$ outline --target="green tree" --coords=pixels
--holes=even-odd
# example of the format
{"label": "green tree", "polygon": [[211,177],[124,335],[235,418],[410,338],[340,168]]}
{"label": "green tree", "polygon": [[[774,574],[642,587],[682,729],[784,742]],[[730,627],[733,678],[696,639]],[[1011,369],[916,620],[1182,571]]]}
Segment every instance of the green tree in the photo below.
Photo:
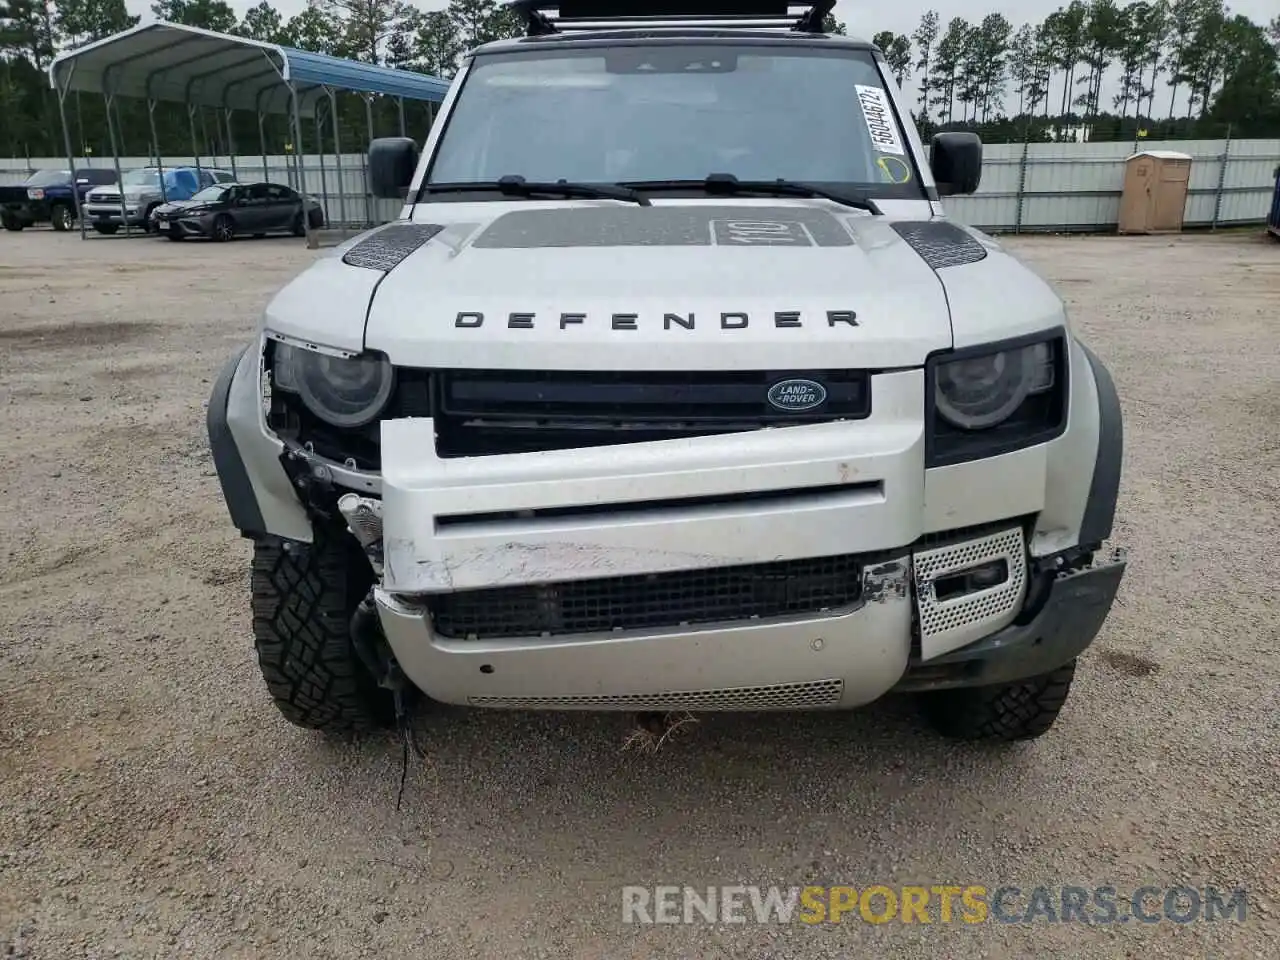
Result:
{"label": "green tree", "polygon": [[343,39],[343,45],[352,57],[370,63],[382,63],[386,41],[397,31],[401,21],[412,13],[413,8],[400,0],[319,0],[319,10],[331,21],[333,31]]}
{"label": "green tree", "polygon": [[947,125],[953,121],[955,104],[960,90],[961,74],[968,48],[969,35],[973,29],[964,18],[952,18],[938,43],[933,59],[933,68],[930,85],[934,92],[931,97],[930,104],[939,107],[939,121]]}
{"label": "green tree", "polygon": [[1085,42],[1082,59],[1090,71],[1077,82],[1085,86],[1085,91],[1076,101],[1086,116],[1097,116],[1100,111],[1099,103],[1103,81],[1115,55],[1123,46],[1123,17],[1114,0],[1091,0],[1087,9],[1087,17],[1084,33]]}
{"label": "green tree", "polygon": [[509,8],[495,0],[451,0],[445,12],[453,26],[454,33],[461,48],[465,50],[496,40],[520,36],[524,33],[522,24]]}
{"label": "green tree", "polygon": [[1275,43],[1264,29],[1243,16],[1235,16],[1226,26],[1225,41],[1228,69],[1221,88],[1215,96],[1207,116],[1212,124],[1231,127],[1235,136],[1272,136],[1280,126],[1280,60]]}
{"label": "green tree", "polygon": [[0,51],[25,58],[39,71],[43,71],[56,53],[59,41],[55,11],[52,4],[33,0],[8,0],[0,6]]}
{"label": "green tree", "polygon": [[993,109],[1003,108],[1003,102],[1012,31],[1012,25],[1002,14],[993,13],[987,15],[970,37],[970,51],[974,61],[973,70],[977,84],[975,107],[975,120],[980,109],[982,122],[987,122]]}
{"label": "green tree", "polygon": [[137,25],[141,17],[128,14],[123,0],[60,0],[56,7],[56,18],[57,28],[67,46],[74,47],[102,38]]}
{"label": "green tree", "polygon": [[1052,46],[1054,66],[1064,73],[1064,81],[1061,114],[1065,117],[1069,109],[1071,92],[1074,87],[1076,70],[1084,58],[1084,53],[1087,40],[1088,9],[1083,0],[1072,0],[1068,7],[1059,9],[1045,19],[1045,27]]}
{"label": "green tree", "polygon": [[940,31],[940,19],[937,10],[929,10],[924,13],[916,30],[912,35],[918,54],[915,69],[919,78],[920,93],[919,98],[922,119],[928,120],[930,113],[930,101],[931,61]]}
{"label": "green tree", "polygon": [[339,25],[332,19],[313,6],[308,6],[300,13],[291,18],[286,24],[284,30],[286,41],[289,45],[312,52],[342,56],[346,54],[345,43],[338,29]]}
{"label": "green tree", "polygon": [[286,43],[289,39],[283,19],[279,11],[272,6],[268,0],[261,0],[258,4],[247,11],[237,29],[239,34],[248,38],[270,43]]}
{"label": "green tree", "polygon": [[1200,23],[1204,0],[1170,0],[1168,38],[1169,52],[1167,60],[1171,93],[1168,117],[1173,118],[1179,89],[1189,77],[1188,71],[1192,57],[1191,48]]}
{"label": "green tree", "polygon": [[418,61],[424,73],[450,80],[456,72],[462,47],[452,20],[444,11],[431,11],[423,16],[418,28],[415,47]]}
{"label": "green tree", "polygon": [[202,28],[222,33],[234,33],[238,25],[238,19],[233,9],[223,0],[155,0],[151,6],[152,13],[158,19],[180,24]]}
{"label": "green tree", "polygon": [[[1158,0],[1150,3],[1142,2],[1135,4],[1136,12],[1130,16],[1130,22],[1135,33],[1141,37],[1146,46],[1145,65],[1140,86],[1145,86],[1147,103],[1146,117],[1154,118],[1154,102],[1159,76],[1168,69],[1164,61],[1165,48],[1168,42],[1170,26],[1169,21],[1170,13],[1168,0]],[[1149,80],[1144,78],[1146,69],[1150,71]]]}
{"label": "green tree", "polygon": [[1014,35],[1011,42],[1009,61],[1009,77],[1018,96],[1018,116],[1034,112],[1040,98],[1038,83],[1040,73],[1037,58],[1037,46],[1035,30],[1030,24],[1023,24]]}
{"label": "green tree", "polygon": [[883,53],[890,72],[899,87],[904,85],[911,70],[912,52],[910,38],[905,35],[898,35],[890,31],[883,31],[873,36],[873,42]]}
{"label": "green tree", "polygon": [[822,32],[826,34],[835,35],[846,35],[846,26],[843,22],[836,19],[832,14],[828,13],[824,18]]}
{"label": "green tree", "polygon": [[1187,118],[1192,117],[1199,106],[1201,118],[1206,114],[1214,87],[1226,69],[1226,51],[1229,40],[1226,30],[1227,16],[1224,0],[1199,0],[1194,32],[1185,52],[1181,77],[1189,86]]}

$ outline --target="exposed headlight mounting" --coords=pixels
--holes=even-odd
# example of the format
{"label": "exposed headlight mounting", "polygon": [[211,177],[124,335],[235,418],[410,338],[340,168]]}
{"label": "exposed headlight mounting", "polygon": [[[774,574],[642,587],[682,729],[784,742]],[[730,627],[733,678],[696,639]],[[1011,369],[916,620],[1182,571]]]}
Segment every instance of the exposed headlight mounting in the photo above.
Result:
{"label": "exposed headlight mounting", "polygon": [[1068,341],[1064,330],[1059,329],[1002,342],[935,354],[926,362],[927,416],[926,466],[934,467],[996,456],[1052,440],[1061,434],[1066,425],[1068,393]]}
{"label": "exposed headlight mounting", "polygon": [[352,428],[363,426],[378,418],[387,405],[394,387],[394,368],[385,357],[369,354],[348,358],[333,356],[278,342],[275,346],[272,367],[274,386],[279,390],[296,394],[311,413],[335,427]]}

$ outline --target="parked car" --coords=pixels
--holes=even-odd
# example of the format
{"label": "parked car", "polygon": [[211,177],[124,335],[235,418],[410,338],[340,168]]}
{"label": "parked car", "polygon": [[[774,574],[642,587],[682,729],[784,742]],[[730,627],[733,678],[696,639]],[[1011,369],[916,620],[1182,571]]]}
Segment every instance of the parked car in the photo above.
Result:
{"label": "parked car", "polygon": [[115,234],[124,223],[149,230],[153,209],[168,201],[187,200],[203,188],[218,183],[229,183],[235,180],[234,174],[226,170],[181,166],[162,168],[149,167],[132,170],[122,176],[123,191],[118,187],[98,188],[89,192],[84,207],[85,217],[94,230],[103,234]]}
{"label": "parked car", "polygon": [[21,185],[0,187],[0,222],[6,230],[19,231],[32,224],[49,222],[56,231],[70,230],[76,219],[76,191],[82,203],[89,191],[95,187],[116,183],[116,174],[114,170],[103,168],[83,168],[75,171],[74,183],[70,170],[42,170],[34,172]]}
{"label": "parked car", "polygon": [[305,234],[304,208],[313,230],[323,225],[323,210],[314,198],[304,197],[288,186],[265,182],[220,184],[205,188],[190,199],[170,202],[158,207],[153,214],[156,229],[176,242],[191,237],[204,237],[219,241],[226,241],[243,234],[261,236],[271,232],[289,231],[296,235]]}

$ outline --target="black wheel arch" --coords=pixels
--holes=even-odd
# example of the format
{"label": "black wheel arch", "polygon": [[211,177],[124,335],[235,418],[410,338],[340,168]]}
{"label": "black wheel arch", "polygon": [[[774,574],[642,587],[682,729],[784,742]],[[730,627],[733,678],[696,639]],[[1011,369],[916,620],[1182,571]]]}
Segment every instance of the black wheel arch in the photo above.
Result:
{"label": "black wheel arch", "polygon": [[1109,371],[1099,358],[1081,342],[1080,347],[1088,360],[1094,377],[1098,402],[1099,428],[1098,446],[1086,506],[1079,533],[1079,542],[1083,544],[1100,544],[1111,536],[1118,497],[1122,467],[1124,443],[1122,410],[1116,387]]}

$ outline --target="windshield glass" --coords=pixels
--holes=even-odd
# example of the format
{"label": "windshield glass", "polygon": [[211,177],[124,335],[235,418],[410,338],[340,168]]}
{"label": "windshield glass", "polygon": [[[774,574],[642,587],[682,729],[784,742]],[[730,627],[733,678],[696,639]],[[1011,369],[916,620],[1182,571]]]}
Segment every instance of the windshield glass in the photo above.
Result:
{"label": "windshield glass", "polygon": [[159,186],[159,176],[158,171],[146,169],[138,169],[127,172],[123,175],[122,184],[126,186],[138,185],[151,186]]}
{"label": "windshield glass", "polygon": [[229,187],[224,184],[207,187],[194,194],[191,199],[198,202],[216,202],[222,200]]}
{"label": "windshield glass", "polygon": [[40,187],[67,184],[71,181],[69,171],[44,170],[31,174],[23,184],[27,186],[35,186]]}
{"label": "windshield glass", "polygon": [[918,198],[924,196],[882,79],[870,52],[846,49],[786,48],[780,45],[747,46],[670,44],[546,51],[477,58],[460,91],[427,178],[428,184],[488,182],[513,173],[531,181],[628,182],[659,180],[702,180],[710,173],[730,173],[742,180],[787,179],[863,191],[872,196]]}

